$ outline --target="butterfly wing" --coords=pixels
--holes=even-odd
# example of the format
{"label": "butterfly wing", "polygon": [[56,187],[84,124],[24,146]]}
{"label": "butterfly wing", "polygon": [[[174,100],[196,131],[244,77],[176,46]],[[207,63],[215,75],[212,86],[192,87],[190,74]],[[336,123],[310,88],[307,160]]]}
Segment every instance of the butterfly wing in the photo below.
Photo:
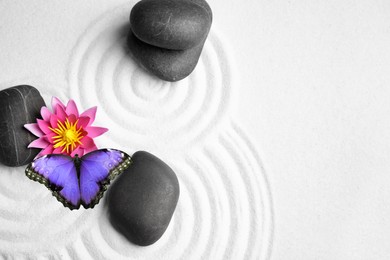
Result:
{"label": "butterfly wing", "polygon": [[92,208],[99,202],[107,188],[111,180],[128,168],[131,163],[131,159],[129,155],[121,151],[113,149],[102,149],[100,150],[96,150],[81,157],[80,172],[80,181],[81,203],[85,208]]}
{"label": "butterfly wing", "polygon": [[77,170],[72,157],[56,154],[50,154],[37,159],[28,165],[25,172],[27,177],[32,180],[37,181],[45,185],[52,193],[63,205],[72,209],[78,209],[80,206],[80,194],[79,183],[77,175]]}

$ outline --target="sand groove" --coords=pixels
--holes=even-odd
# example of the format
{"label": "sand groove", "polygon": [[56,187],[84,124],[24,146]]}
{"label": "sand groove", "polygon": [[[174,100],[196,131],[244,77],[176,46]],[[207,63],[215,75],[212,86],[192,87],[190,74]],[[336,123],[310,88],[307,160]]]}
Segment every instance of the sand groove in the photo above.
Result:
{"label": "sand groove", "polygon": [[127,25],[128,11],[121,8],[111,12],[100,18],[88,28],[76,44],[69,65],[68,78],[71,89],[71,94],[76,100],[80,100],[82,107],[86,108],[99,104],[99,120],[110,126],[110,138],[117,143],[125,144],[130,147],[149,146],[163,142],[165,146],[181,148],[193,143],[198,143],[205,136],[217,129],[227,118],[227,113],[231,103],[233,78],[229,60],[217,33],[212,30],[195,71],[189,77],[176,83],[164,82],[149,74],[139,67],[133,60],[125,43],[129,28]]}

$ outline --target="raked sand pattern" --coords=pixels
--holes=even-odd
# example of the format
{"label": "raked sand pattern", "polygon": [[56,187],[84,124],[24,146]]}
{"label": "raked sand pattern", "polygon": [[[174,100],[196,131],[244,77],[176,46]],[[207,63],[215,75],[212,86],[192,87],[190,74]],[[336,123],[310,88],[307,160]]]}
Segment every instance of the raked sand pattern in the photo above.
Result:
{"label": "raked sand pattern", "polygon": [[[96,19],[86,31],[82,33],[71,54],[67,74],[69,87],[60,96],[68,94],[84,109],[98,105],[97,125],[106,126],[111,130],[97,141],[100,146],[122,149],[130,154],[138,150],[144,150],[154,153],[172,167],[178,176],[181,192],[176,211],[164,236],[152,246],[141,247],[131,244],[110,225],[105,198],[92,210],[71,211],[60,204],[43,185],[31,181],[23,175],[24,167],[12,168],[1,166],[0,185],[0,256],[4,258],[23,258],[37,257],[51,259],[260,259],[269,259],[272,250],[273,222],[272,199],[266,176],[256,149],[241,128],[237,125],[229,112],[234,106],[234,92],[237,87],[234,67],[226,45],[217,32],[212,29],[196,69],[187,79],[174,83],[164,82],[148,74],[134,62],[128,52],[125,42],[128,26],[129,7],[120,7]],[[41,90],[46,102],[50,91],[36,86]]]}
{"label": "raked sand pattern", "polygon": [[[179,146],[182,148],[200,140],[226,119],[228,109],[232,100],[232,85],[234,80],[230,69],[228,57],[224,52],[222,43],[212,30],[195,71],[188,77],[180,82],[172,83],[163,81],[147,73],[134,62],[126,45],[126,39],[129,29],[128,15],[130,11],[121,7],[98,19],[85,32],[74,49],[69,67],[69,81],[73,98],[82,100],[82,105],[86,108],[99,103],[100,117],[106,124],[111,125],[111,138],[118,143],[125,143],[130,147],[144,147],[165,141],[165,147]],[[128,134],[123,136],[123,128],[127,128]]]}

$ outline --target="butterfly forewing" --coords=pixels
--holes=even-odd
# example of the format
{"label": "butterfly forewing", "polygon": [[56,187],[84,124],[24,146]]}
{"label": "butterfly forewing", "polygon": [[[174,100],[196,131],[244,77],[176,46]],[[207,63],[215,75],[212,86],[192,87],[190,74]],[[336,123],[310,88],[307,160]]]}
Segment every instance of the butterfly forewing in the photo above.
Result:
{"label": "butterfly forewing", "polygon": [[76,168],[73,159],[68,156],[55,154],[51,154],[39,158],[30,163],[26,169],[26,176],[33,180],[44,184],[63,205],[72,209],[76,209],[80,207],[80,192]]}

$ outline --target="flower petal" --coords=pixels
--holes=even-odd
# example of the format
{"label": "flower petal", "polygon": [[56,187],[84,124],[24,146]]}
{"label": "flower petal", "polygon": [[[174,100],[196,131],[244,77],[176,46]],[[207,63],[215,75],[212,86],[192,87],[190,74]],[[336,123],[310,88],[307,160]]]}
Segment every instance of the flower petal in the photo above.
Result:
{"label": "flower petal", "polygon": [[81,126],[84,130],[87,127],[90,120],[90,118],[88,117],[81,116],[80,118],[79,116],[78,122],[78,126]]}
{"label": "flower petal", "polygon": [[50,118],[50,124],[52,128],[57,128],[58,126],[58,121],[62,121],[54,114],[52,114]]}
{"label": "flower petal", "polygon": [[74,114],[77,118],[79,115],[78,110],[75,102],[73,101],[75,100],[70,99],[68,102],[65,110],[68,115]]}
{"label": "flower petal", "polygon": [[65,120],[67,116],[66,112],[65,112],[64,108],[58,105],[57,104],[56,110],[56,114],[58,118],[62,121],[66,121]]}
{"label": "flower petal", "polygon": [[54,154],[63,154],[62,149],[63,151],[63,147],[57,147],[59,148],[55,148],[52,152]]}
{"label": "flower petal", "polygon": [[41,115],[43,119],[43,120],[48,121],[50,118],[51,113],[49,109],[46,107],[42,107],[40,111]]}
{"label": "flower petal", "polygon": [[79,147],[84,148],[85,155],[86,154],[95,150],[97,150],[97,147],[94,142],[93,139],[87,136],[86,136],[81,139],[81,141],[82,145]]}
{"label": "flower petal", "polygon": [[72,114],[68,116],[68,121],[71,123],[75,123],[77,121],[77,117],[73,114]]}
{"label": "flower petal", "polygon": [[97,146],[95,145],[92,146],[88,148],[85,148],[85,154],[89,153],[93,151],[97,150]]}
{"label": "flower petal", "polygon": [[75,157],[76,154],[80,157],[84,155],[84,149],[79,146],[80,147],[78,147],[72,152],[70,156],[73,157]]}
{"label": "flower petal", "polygon": [[54,139],[53,139],[56,135],[57,137],[57,134],[53,132],[46,134],[44,137],[46,141],[52,144],[54,143]]}
{"label": "flower petal", "polygon": [[37,122],[39,127],[42,131],[43,133],[47,134],[51,132],[52,131],[48,128],[50,127],[49,122],[39,119],[37,119]]}
{"label": "flower petal", "polygon": [[97,107],[95,106],[96,107],[92,107],[83,112],[80,116],[90,117],[88,118],[90,118],[89,125],[90,125],[94,122],[96,115]]}
{"label": "flower petal", "polygon": [[88,149],[86,148],[90,148],[94,146],[95,146],[95,144],[93,140],[93,139],[88,136],[84,136],[80,141],[82,143],[81,148]]}
{"label": "flower petal", "polygon": [[53,112],[56,113],[56,111],[57,105],[58,105],[65,109],[65,105],[56,97],[52,97],[52,101],[51,101]]}
{"label": "flower petal", "polygon": [[39,127],[37,123],[33,123],[29,124],[26,124],[23,126],[33,134],[38,137],[40,137],[44,135],[44,134],[40,128]]}
{"label": "flower petal", "polygon": [[88,133],[88,136],[92,138],[94,138],[103,134],[109,130],[107,128],[99,127],[90,126],[85,129]]}
{"label": "flower petal", "polygon": [[38,154],[36,158],[43,156],[43,155],[52,154],[53,150],[53,146],[50,145],[48,146]]}
{"label": "flower petal", "polygon": [[32,142],[28,145],[28,148],[45,148],[50,144],[44,139],[46,138],[41,137],[37,139]]}

